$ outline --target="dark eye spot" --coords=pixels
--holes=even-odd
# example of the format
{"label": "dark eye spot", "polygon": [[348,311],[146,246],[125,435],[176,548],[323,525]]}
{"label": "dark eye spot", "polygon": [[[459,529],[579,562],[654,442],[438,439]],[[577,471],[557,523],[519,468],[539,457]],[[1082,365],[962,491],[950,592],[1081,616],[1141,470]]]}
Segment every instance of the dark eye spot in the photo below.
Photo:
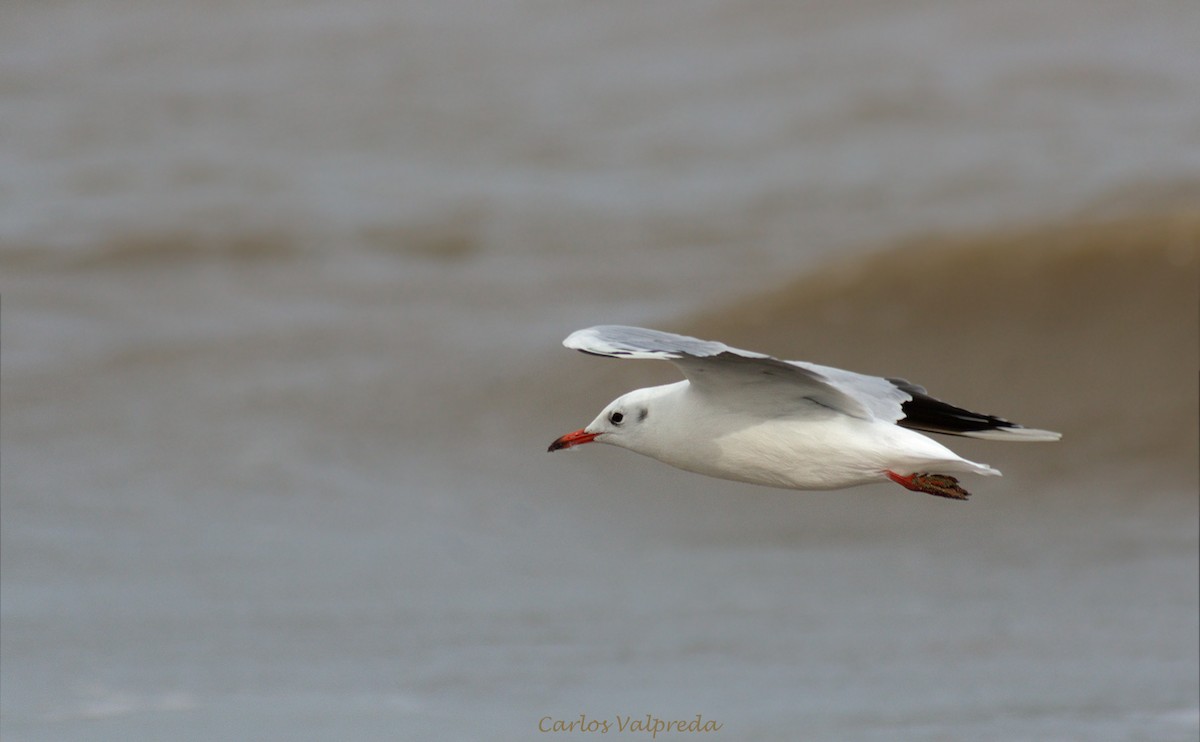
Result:
{"label": "dark eye spot", "polygon": [[620,425],[623,421],[624,417],[623,413],[619,412],[614,412],[610,414],[610,422],[615,425]]}

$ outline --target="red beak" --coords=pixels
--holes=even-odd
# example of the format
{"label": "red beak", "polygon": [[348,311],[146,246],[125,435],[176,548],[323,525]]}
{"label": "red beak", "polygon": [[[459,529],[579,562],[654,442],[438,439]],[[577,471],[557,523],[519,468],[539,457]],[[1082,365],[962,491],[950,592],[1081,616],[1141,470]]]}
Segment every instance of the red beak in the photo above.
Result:
{"label": "red beak", "polygon": [[551,452],[572,447],[591,442],[597,437],[598,433],[588,433],[581,429],[580,430],[569,433],[557,439],[549,446],[548,451]]}

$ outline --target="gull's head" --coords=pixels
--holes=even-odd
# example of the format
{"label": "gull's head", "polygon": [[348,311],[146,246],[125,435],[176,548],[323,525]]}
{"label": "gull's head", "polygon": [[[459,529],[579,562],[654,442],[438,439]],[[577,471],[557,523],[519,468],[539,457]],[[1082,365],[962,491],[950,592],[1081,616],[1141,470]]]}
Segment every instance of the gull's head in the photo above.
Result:
{"label": "gull's head", "polygon": [[559,437],[548,447],[551,452],[593,442],[607,443],[638,451],[644,447],[643,442],[648,440],[648,423],[656,419],[656,411],[661,413],[663,407],[661,403],[666,387],[654,387],[630,392],[613,401],[586,427]]}

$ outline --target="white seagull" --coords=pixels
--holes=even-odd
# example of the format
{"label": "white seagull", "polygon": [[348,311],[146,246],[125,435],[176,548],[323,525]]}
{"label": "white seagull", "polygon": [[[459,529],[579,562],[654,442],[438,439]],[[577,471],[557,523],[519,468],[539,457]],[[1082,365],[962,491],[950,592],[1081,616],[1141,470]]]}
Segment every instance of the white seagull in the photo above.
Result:
{"label": "white seagull", "polygon": [[684,470],[725,479],[798,490],[830,490],[890,480],[911,490],[954,499],[966,499],[969,495],[948,472],[999,475],[998,469],[965,459],[919,431],[1006,441],[1055,441],[1061,433],[1023,427],[997,417],[969,411],[930,397],[924,388],[901,379],[876,377],[800,361],[787,361],[709,341],[642,328],[606,325],[576,331],[565,339],[564,346],[598,356],[670,360],[687,378],[676,383],[634,390],[612,401],[589,426],[556,439],[549,447],[550,452],[596,441],[620,446]]}

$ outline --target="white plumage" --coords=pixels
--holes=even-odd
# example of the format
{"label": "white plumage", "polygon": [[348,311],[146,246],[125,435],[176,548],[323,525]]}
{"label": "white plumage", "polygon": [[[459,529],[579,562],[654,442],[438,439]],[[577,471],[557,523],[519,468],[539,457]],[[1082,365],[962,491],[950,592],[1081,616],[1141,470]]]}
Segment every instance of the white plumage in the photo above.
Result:
{"label": "white plumage", "polygon": [[614,400],[587,427],[561,437],[550,446],[551,451],[596,441],[620,446],[685,470],[737,481],[802,490],[833,489],[890,480],[914,490],[962,500],[969,495],[950,474],[1000,475],[996,469],[961,457],[917,430],[1009,441],[1057,440],[1061,434],[1022,427],[1001,419],[952,406],[926,395],[924,389],[899,379],[887,379],[799,361],[785,361],[709,341],[636,327],[598,326],[571,333],[564,346],[598,356],[668,360],[680,368],[687,380],[633,391]]}

